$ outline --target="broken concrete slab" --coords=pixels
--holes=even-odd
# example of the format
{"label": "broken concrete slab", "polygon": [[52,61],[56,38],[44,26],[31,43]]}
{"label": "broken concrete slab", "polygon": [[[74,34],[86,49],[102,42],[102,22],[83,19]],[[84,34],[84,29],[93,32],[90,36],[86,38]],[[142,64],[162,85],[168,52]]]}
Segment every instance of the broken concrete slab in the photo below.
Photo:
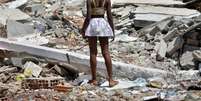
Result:
{"label": "broken concrete slab", "polygon": [[[171,77],[172,75],[173,74],[166,71],[161,70],[147,67],[143,67],[132,64],[128,64],[121,62],[116,62],[114,61],[112,62],[113,66],[113,70],[114,76],[119,77],[127,77],[131,79],[138,77],[148,78],[151,77],[158,76],[165,77],[169,76]],[[71,60],[72,65],[76,65],[76,67],[84,69],[85,66],[85,72],[88,68],[89,70],[89,56],[72,52],[68,52],[69,56]],[[102,58],[97,58],[97,68],[100,70],[104,70],[106,69],[104,59]]]}
{"label": "broken concrete slab", "polygon": [[135,26],[138,27],[144,27],[148,25],[150,25],[154,23],[165,19],[171,17],[171,15],[167,15],[153,14],[143,13],[145,14],[136,14],[134,20]]}
{"label": "broken concrete slab", "polygon": [[9,8],[13,8],[14,9],[26,4],[28,1],[29,0],[17,0],[10,2],[6,4],[8,7]]}
{"label": "broken concrete slab", "polygon": [[[140,27],[144,27],[144,26],[152,24],[152,23],[160,21],[172,16],[183,18],[190,18],[195,17],[200,15],[200,12],[196,11],[197,10],[192,10],[184,8],[178,8],[162,7],[146,6],[140,6],[138,7],[137,7],[135,11],[132,13],[135,13],[135,19],[134,17],[135,26]],[[142,23],[143,21],[143,25]]]}
{"label": "broken concrete slab", "polygon": [[111,0],[113,6],[114,4],[114,6],[120,4],[125,4],[123,5],[128,4],[134,4],[138,5],[136,4],[147,5],[157,5],[166,6],[170,5],[168,6],[175,5],[181,5],[185,4],[181,1],[169,0],[159,0],[161,1],[157,0]]}
{"label": "broken concrete slab", "polygon": [[180,16],[184,18],[190,18],[198,16],[200,16],[200,13],[198,11],[190,9],[184,8],[175,8],[167,7],[151,6],[140,6],[138,7],[137,7],[135,11],[134,12],[134,13],[139,14],[156,14],[167,15],[176,16]]}
{"label": "broken concrete slab", "polygon": [[12,20],[8,20],[7,23],[7,38],[14,38],[26,36],[34,33],[35,29],[34,31],[34,26],[32,25],[25,24]]}
{"label": "broken concrete slab", "polygon": [[1,14],[0,18],[0,22],[1,24],[6,25],[7,24],[7,20],[23,20],[31,18],[30,17],[30,16],[24,13],[18,9],[0,9],[0,14]]}
{"label": "broken concrete slab", "polygon": [[167,52],[168,55],[170,56],[174,54],[178,49],[182,48],[182,47],[184,43],[184,41],[182,37],[178,36],[179,37],[174,38],[172,42],[168,43]]}
{"label": "broken concrete slab", "polygon": [[156,59],[159,61],[163,60],[165,58],[167,50],[167,46],[166,42],[162,39],[160,42],[160,45],[158,50],[157,53]]}
{"label": "broken concrete slab", "polygon": [[68,55],[66,51],[64,51],[56,49],[40,46],[34,45],[32,44],[28,44],[24,42],[11,41],[7,39],[1,38],[0,39],[0,47],[1,45],[0,49],[4,50],[8,50],[16,52],[23,52],[33,55],[40,56],[52,59],[63,61],[66,61],[64,62],[68,61],[68,57],[67,57]]}

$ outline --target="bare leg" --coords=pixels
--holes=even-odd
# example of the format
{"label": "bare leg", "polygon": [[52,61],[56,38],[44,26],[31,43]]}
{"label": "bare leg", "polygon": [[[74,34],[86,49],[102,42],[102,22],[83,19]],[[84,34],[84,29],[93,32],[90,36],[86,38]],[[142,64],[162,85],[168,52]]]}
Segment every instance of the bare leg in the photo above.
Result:
{"label": "bare leg", "polygon": [[92,80],[89,81],[89,83],[96,85],[97,84],[96,77],[96,71],[97,59],[96,61],[97,53],[97,38],[95,37],[91,37],[89,38],[88,38],[90,53],[90,64],[91,70]]}
{"label": "bare leg", "polygon": [[118,85],[118,82],[113,80],[112,77],[112,63],[109,51],[109,45],[108,38],[106,37],[101,37],[103,38],[99,38],[100,43],[103,57],[104,57],[107,70],[108,75],[109,85],[111,87],[116,85],[117,83]]}

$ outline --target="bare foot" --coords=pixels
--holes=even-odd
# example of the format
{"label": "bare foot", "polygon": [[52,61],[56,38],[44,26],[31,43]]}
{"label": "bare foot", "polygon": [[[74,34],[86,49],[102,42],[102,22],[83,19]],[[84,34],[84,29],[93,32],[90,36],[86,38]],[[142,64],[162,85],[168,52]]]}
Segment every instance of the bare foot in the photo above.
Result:
{"label": "bare foot", "polygon": [[112,87],[118,84],[120,82],[113,80],[109,80],[109,87]]}
{"label": "bare foot", "polygon": [[94,86],[98,85],[97,81],[95,80],[89,80],[89,82],[87,83],[94,85]]}

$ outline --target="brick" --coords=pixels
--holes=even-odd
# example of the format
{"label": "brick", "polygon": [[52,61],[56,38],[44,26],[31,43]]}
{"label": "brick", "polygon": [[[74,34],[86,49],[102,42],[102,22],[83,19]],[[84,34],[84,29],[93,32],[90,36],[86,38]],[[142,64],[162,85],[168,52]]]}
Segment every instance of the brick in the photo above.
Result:
{"label": "brick", "polygon": [[60,77],[49,77],[45,78],[27,78],[24,80],[23,80],[22,84],[22,88],[25,89],[51,89],[55,86],[59,84],[60,84],[64,83],[64,79]]}

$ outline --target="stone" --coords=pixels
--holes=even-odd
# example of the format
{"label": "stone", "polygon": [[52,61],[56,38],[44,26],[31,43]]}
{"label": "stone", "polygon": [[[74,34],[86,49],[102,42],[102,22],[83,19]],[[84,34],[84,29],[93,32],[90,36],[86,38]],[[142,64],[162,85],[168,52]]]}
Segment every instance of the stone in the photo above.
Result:
{"label": "stone", "polygon": [[33,25],[25,24],[12,20],[8,20],[7,27],[7,37],[10,38],[16,38],[26,36],[34,33],[34,29]]}
{"label": "stone", "polygon": [[167,52],[168,55],[171,56],[179,49],[182,48],[182,47],[184,43],[184,41],[182,37],[178,36],[179,37],[174,38],[172,42],[168,43]]}
{"label": "stone", "polygon": [[159,61],[163,60],[165,58],[167,50],[167,46],[166,42],[162,39],[160,42],[160,44],[159,48],[157,52],[156,59]]}

